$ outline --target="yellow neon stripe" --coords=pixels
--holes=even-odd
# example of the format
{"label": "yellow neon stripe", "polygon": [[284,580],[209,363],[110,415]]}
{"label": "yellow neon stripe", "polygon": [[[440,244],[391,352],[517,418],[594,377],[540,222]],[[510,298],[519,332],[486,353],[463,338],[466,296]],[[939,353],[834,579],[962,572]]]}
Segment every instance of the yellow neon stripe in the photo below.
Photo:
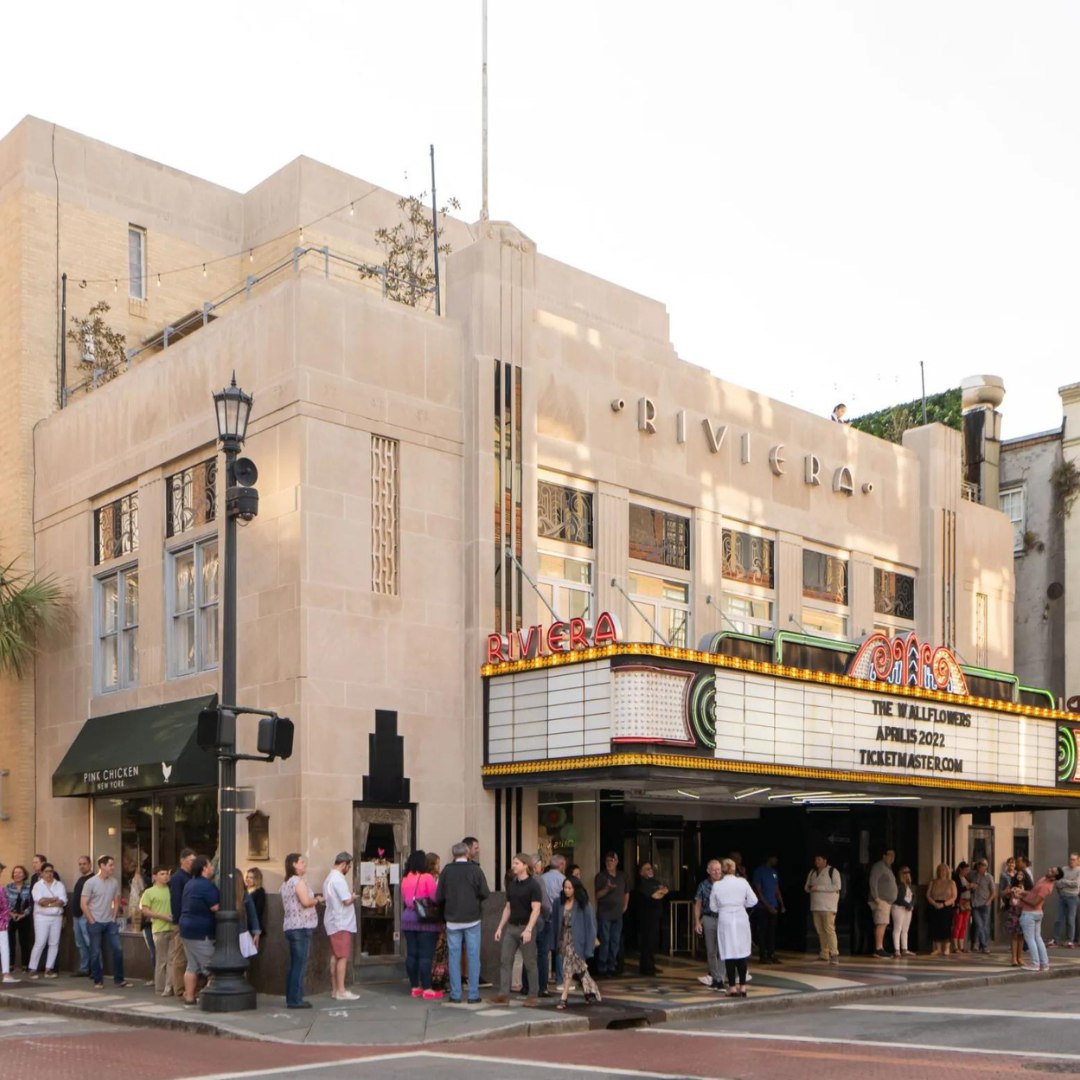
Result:
{"label": "yellow neon stripe", "polygon": [[622,766],[649,766],[690,769],[711,772],[728,772],[747,775],[789,777],[794,778],[891,785],[1047,797],[1080,798],[1080,783],[1074,788],[1050,788],[1025,785],[1009,785],[986,782],[940,779],[922,776],[905,777],[873,773],[767,763],[731,761],[674,754],[654,753],[626,753],[527,761],[483,766],[481,772],[486,777],[514,776],[529,773],[549,773],[568,770],[605,769]]}
{"label": "yellow neon stripe", "polygon": [[808,670],[791,666],[724,656],[693,650],[643,643],[612,645],[498,664],[484,664],[480,674],[486,678],[623,656],[646,656],[687,661],[740,672],[766,675],[806,683],[847,688],[875,693],[917,698],[953,707],[964,706],[1043,720],[1065,720],[1080,725],[1080,714],[1072,713],[967,695],[951,695],[918,687],[896,686],[891,684]]}

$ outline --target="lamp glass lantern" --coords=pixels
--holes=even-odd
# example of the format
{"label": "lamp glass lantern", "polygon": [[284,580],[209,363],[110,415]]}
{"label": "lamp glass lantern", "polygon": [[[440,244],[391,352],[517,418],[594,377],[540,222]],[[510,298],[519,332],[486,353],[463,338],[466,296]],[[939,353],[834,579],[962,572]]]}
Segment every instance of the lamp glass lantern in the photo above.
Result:
{"label": "lamp glass lantern", "polygon": [[231,385],[213,395],[215,404],[219,439],[224,444],[238,445],[243,443],[246,437],[246,431],[254,397],[237,386],[234,372]]}

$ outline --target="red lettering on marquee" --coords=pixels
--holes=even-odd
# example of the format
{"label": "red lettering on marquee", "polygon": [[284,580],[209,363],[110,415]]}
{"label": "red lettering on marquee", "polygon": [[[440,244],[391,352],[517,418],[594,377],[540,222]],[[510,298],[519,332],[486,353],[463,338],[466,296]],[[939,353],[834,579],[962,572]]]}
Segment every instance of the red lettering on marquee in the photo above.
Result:
{"label": "red lettering on marquee", "polygon": [[496,664],[537,657],[544,654],[545,645],[547,654],[561,654],[596,647],[618,644],[618,633],[614,619],[608,612],[603,612],[598,617],[590,636],[590,628],[584,619],[575,617],[568,622],[556,621],[545,630],[543,626],[536,625],[516,630],[512,635],[489,634],[487,641],[487,664]]}
{"label": "red lettering on marquee", "polygon": [[553,623],[548,629],[546,639],[549,652],[553,653],[561,653],[566,651],[567,624],[561,621]]}
{"label": "red lettering on marquee", "polygon": [[602,612],[597,620],[593,636],[593,646],[598,647],[617,643],[618,637],[614,620],[608,612]]}

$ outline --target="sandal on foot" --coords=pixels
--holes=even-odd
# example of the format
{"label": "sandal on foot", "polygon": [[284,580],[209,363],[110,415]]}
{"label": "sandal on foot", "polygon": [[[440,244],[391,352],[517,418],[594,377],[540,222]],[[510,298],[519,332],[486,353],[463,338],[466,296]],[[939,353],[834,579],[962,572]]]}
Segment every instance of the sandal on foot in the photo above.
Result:
{"label": "sandal on foot", "polygon": [[566,1010],[567,1006],[567,999],[560,999],[556,1004],[555,1008],[559,1011]]}

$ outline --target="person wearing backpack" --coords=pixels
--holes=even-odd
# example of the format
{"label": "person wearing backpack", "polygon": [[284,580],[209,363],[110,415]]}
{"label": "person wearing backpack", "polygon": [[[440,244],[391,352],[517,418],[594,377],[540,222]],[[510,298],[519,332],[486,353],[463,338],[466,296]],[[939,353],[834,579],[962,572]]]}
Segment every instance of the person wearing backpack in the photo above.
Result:
{"label": "person wearing backpack", "polygon": [[814,856],[814,868],[809,872],[804,888],[810,897],[810,910],[819,942],[819,960],[839,964],[839,952],[835,924],[842,888],[842,878],[838,870],[830,866],[826,855],[819,854]]}

